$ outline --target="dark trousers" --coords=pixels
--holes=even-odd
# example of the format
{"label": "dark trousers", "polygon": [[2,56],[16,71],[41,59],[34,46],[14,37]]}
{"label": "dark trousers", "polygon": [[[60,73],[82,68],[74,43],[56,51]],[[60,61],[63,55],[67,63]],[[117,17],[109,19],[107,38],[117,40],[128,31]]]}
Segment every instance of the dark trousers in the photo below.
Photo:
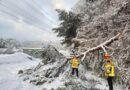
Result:
{"label": "dark trousers", "polygon": [[107,80],[109,86],[109,90],[113,90],[113,77],[108,77]]}
{"label": "dark trousers", "polygon": [[78,78],[78,68],[72,68],[72,75],[76,74],[75,73],[75,71]]}

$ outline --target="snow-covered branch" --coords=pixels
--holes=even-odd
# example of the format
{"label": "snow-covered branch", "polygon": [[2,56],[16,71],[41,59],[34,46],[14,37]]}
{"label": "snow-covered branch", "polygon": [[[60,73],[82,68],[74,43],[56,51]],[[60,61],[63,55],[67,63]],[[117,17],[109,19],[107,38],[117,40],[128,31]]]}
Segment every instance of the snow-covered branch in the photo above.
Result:
{"label": "snow-covered branch", "polygon": [[[120,33],[119,33],[113,37],[106,41],[100,44],[95,47],[89,48],[90,49],[86,48],[88,49],[79,56],[82,56],[82,60],[81,58],[82,62],[85,58],[87,53],[92,52],[96,50],[101,49],[106,53],[107,53],[107,50],[105,49],[109,49],[113,50],[113,48],[107,47],[108,45],[112,43],[112,42],[121,38],[128,29],[129,25],[128,27],[128,24],[126,24],[125,29]],[[78,42],[81,43],[79,44],[84,43],[88,41],[84,39],[79,39],[75,38],[71,41],[74,42]]]}
{"label": "snow-covered branch", "polygon": [[84,42],[88,42],[87,41],[86,39],[80,39],[74,38],[73,37],[72,42],[79,42],[80,44]]}
{"label": "snow-covered branch", "polygon": [[105,46],[109,44],[118,39],[121,34],[122,33],[118,33],[117,35],[111,38],[103,43],[102,43],[99,45],[95,47],[89,49],[85,52],[80,55],[83,56],[81,60],[83,61],[85,58],[87,53],[92,52],[100,48],[105,52],[107,53],[106,48],[105,50]]}
{"label": "snow-covered branch", "polygon": [[107,46],[103,46],[107,49],[114,50],[113,48]]}

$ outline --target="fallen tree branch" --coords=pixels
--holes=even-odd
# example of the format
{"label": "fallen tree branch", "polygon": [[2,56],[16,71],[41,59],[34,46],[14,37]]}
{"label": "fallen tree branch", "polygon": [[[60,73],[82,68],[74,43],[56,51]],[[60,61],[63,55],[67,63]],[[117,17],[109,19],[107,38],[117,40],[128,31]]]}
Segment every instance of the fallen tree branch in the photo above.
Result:
{"label": "fallen tree branch", "polygon": [[106,54],[107,52],[105,48],[105,45],[101,45],[101,47]]}
{"label": "fallen tree branch", "polygon": [[118,39],[121,34],[122,33],[118,33],[118,34],[110,39],[99,45],[95,47],[89,49],[85,52],[80,55],[83,56],[81,60],[82,62],[85,58],[87,53],[92,52],[96,50],[102,48],[100,49],[104,49],[102,50],[107,53],[106,48],[105,50],[105,46],[109,44]]}
{"label": "fallen tree branch", "polygon": [[74,38],[73,37],[72,42],[77,42],[81,44],[82,43],[87,42],[87,40],[85,39],[80,39]]}
{"label": "fallen tree branch", "polygon": [[[128,23],[127,23],[124,30],[120,33],[119,33],[113,37],[103,43],[102,43],[95,47],[93,47],[87,50],[78,56],[82,56],[81,62],[82,61],[85,59],[87,53],[92,52],[96,50],[101,49],[106,53],[107,53],[106,47],[108,49],[114,50],[111,48],[107,47],[108,45],[112,43],[112,42],[120,39],[128,29],[129,27]],[[87,42],[89,40],[81,39],[74,38],[72,41],[73,42],[79,42],[80,44],[83,43]]]}

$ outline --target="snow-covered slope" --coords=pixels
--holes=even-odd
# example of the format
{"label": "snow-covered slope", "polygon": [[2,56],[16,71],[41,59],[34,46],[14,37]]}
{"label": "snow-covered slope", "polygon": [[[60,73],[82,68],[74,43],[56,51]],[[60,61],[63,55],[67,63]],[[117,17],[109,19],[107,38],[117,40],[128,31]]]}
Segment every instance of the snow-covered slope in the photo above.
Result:
{"label": "snow-covered slope", "polygon": [[[107,81],[104,79],[97,76],[99,75],[94,74],[94,72],[87,70],[83,64],[82,63],[79,67],[79,77],[73,76],[71,74],[71,68],[68,61],[66,59],[62,54],[66,54],[64,55],[67,56],[69,52],[65,51],[60,51],[61,53],[58,52],[54,47],[50,46],[48,48],[47,47],[43,53],[43,59],[36,67],[32,68],[31,68],[24,70],[22,74],[19,75],[22,77],[19,77],[25,81],[25,82],[29,82],[33,85],[37,86],[39,90],[108,90],[108,88]],[[123,88],[116,85],[114,85],[114,89],[117,90],[127,90],[125,89],[121,89]],[[37,90],[36,88],[35,90]]]}
{"label": "snow-covered slope", "polygon": [[[6,54],[0,55],[0,90],[53,90],[86,90],[85,88],[89,88],[88,90],[108,90],[108,88],[106,80],[103,79],[98,77],[92,72],[85,70],[83,66],[81,64],[79,69],[80,75],[80,77],[78,78],[73,77],[70,75],[71,71],[71,70],[70,66],[66,67],[66,68],[65,72],[59,75],[59,77],[48,78],[45,83],[37,86],[32,83],[29,83],[29,80],[24,80],[28,78],[25,78],[23,75],[23,78],[19,78],[18,71],[22,69],[22,70],[25,69],[29,68],[34,70],[34,67],[36,67],[40,61],[33,58],[34,59],[29,59],[31,58],[30,56],[23,53],[17,53],[13,54]],[[42,68],[37,70],[37,71],[30,75],[29,76],[31,80],[35,79],[37,78],[32,75],[37,74],[37,75],[41,74],[42,75],[44,73],[40,73],[40,69],[41,70],[45,69],[43,70],[45,71],[49,69],[51,70],[51,68],[55,67],[55,64],[51,65],[52,64],[49,64],[42,66]],[[118,86],[114,86],[115,90],[124,90],[119,88]],[[64,54],[67,51],[63,51]],[[78,89],[75,89],[76,88]]]}
{"label": "snow-covered slope", "polygon": [[23,53],[16,53],[14,54],[8,54],[10,55],[6,54],[0,55],[0,90],[39,90],[34,86],[32,85],[27,82],[22,82],[24,81],[20,79],[17,74],[18,72],[18,70],[32,67],[36,66],[39,62],[39,60],[33,60],[35,59],[30,60],[29,58],[31,58],[31,57]]}

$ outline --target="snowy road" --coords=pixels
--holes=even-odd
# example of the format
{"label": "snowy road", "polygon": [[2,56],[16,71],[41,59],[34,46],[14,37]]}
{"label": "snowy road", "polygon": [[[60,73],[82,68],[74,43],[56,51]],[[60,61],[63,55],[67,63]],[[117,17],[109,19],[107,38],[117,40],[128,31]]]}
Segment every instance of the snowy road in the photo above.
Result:
{"label": "snowy road", "polygon": [[36,87],[32,85],[27,82],[23,82],[18,76],[18,74],[17,76],[18,70],[27,68],[37,65],[39,62],[39,60],[35,61],[32,61],[28,58],[29,56],[23,53],[14,53],[16,54],[8,55],[0,55],[0,90],[38,90],[38,88],[36,88]]}

